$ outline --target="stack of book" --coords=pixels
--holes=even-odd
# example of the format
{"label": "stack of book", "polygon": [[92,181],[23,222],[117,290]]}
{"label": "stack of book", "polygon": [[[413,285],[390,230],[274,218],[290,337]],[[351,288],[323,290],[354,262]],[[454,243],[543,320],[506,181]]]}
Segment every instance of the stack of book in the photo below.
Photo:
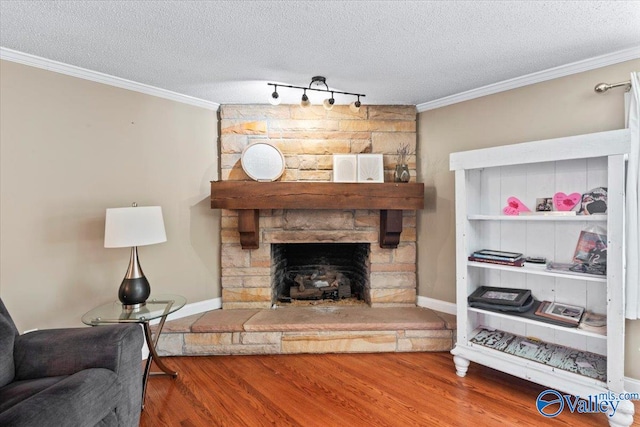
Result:
{"label": "stack of book", "polygon": [[508,252],[484,249],[479,251],[474,252],[468,257],[469,261],[489,263],[512,266],[523,267],[525,260],[522,253]]}

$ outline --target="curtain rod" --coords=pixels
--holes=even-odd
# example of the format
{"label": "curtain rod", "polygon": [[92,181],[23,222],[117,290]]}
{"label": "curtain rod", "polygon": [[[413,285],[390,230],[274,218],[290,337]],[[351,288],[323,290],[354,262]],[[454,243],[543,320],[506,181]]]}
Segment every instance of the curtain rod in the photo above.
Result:
{"label": "curtain rod", "polygon": [[609,83],[601,83],[597,84],[594,88],[594,91],[598,93],[604,93],[610,89],[617,87],[625,86],[625,92],[626,92],[630,91],[631,87],[631,81],[629,80],[630,81],[625,81],[617,83],[607,84]]}

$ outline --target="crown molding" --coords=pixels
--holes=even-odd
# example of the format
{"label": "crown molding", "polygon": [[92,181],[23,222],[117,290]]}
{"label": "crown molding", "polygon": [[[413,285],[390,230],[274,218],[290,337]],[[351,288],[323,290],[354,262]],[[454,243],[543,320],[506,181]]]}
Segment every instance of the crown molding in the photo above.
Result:
{"label": "crown molding", "polygon": [[626,61],[640,58],[640,46],[631,48],[600,56],[564,65],[519,77],[492,84],[420,104],[416,106],[418,113],[489,95],[525,86],[570,75],[596,69]]}
{"label": "crown molding", "polygon": [[102,73],[55,61],[48,59],[2,47],[0,47],[0,59],[18,63],[59,73],[116,87],[162,98],[194,106],[216,111],[219,109],[220,104],[166,90]]}
{"label": "crown molding", "polygon": [[[416,109],[419,113],[465,101],[533,84],[591,70],[626,61],[640,58],[640,46],[564,65],[470,90],[416,105]],[[215,111],[219,108],[220,104],[132,81],[25,53],[6,48],[0,47],[0,59],[18,63],[100,83],[162,98]]]}

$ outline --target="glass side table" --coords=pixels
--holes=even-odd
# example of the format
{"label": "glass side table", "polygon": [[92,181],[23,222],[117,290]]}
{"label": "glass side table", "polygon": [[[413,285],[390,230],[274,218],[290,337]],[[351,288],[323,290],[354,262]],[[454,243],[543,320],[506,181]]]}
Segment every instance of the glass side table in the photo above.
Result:
{"label": "glass side table", "polygon": [[[120,323],[138,323],[143,325],[145,339],[150,353],[147,359],[143,375],[142,400],[142,409],[144,409],[147,382],[149,375],[166,375],[176,378],[178,373],[168,368],[157,354],[156,347],[166,319],[168,315],[180,309],[186,304],[186,300],[183,296],[171,294],[151,295],[145,305],[132,310],[124,309],[120,301],[105,304],[91,310],[82,316],[82,323],[92,326]],[[149,321],[160,319],[154,340],[151,331]],[[149,372],[153,360],[162,372]]]}

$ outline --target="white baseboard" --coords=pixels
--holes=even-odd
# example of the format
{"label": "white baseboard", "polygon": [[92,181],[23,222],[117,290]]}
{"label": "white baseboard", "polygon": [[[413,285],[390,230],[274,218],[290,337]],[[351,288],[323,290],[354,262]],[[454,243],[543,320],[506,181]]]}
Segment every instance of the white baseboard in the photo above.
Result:
{"label": "white baseboard", "polygon": [[417,305],[421,307],[428,308],[437,311],[449,314],[456,315],[456,304],[449,302],[426,297],[418,296],[417,299]]}
{"label": "white baseboard", "polygon": [[626,392],[632,393],[636,393],[640,394],[640,380],[632,378],[626,377],[625,376],[624,383],[624,387]]}

